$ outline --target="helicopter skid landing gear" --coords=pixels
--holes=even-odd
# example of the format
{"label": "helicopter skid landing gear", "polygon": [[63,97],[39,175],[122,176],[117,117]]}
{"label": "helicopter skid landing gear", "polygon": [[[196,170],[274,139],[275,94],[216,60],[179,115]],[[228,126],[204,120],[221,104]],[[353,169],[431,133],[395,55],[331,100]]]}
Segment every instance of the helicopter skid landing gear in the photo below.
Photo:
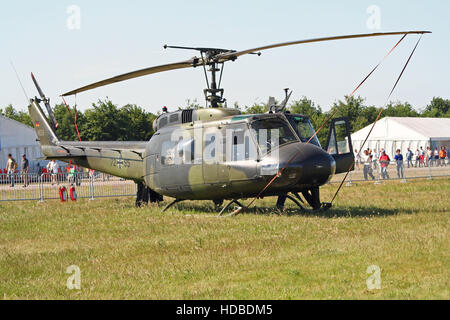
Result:
{"label": "helicopter skid landing gear", "polygon": [[313,210],[317,210],[321,209],[322,205],[320,202],[320,195],[318,186],[310,189],[302,191],[302,195],[303,195],[305,199],[312,208]]}
{"label": "helicopter skid landing gear", "polygon": [[175,204],[179,202],[183,201],[183,199],[175,199],[164,207],[161,212],[165,212],[166,211]]}
{"label": "helicopter skid landing gear", "polygon": [[[286,195],[279,196],[277,200],[276,207],[280,212],[283,212],[284,210],[284,206],[286,199],[288,199],[295,203],[301,210],[301,211],[305,211],[305,209],[300,203],[297,199],[290,195],[286,194]],[[300,201],[301,199],[297,194],[296,196]]]}
{"label": "helicopter skid landing gear", "polygon": [[219,211],[222,206],[224,201],[222,200],[213,200],[214,205],[214,209],[215,211]]}
{"label": "helicopter skid landing gear", "polygon": [[[218,216],[232,216],[235,215],[241,211],[244,207],[237,199],[233,199],[224,207],[222,209],[219,213]],[[225,211],[234,203],[236,204],[240,207],[238,209],[233,211],[232,213],[225,215],[224,215]]]}

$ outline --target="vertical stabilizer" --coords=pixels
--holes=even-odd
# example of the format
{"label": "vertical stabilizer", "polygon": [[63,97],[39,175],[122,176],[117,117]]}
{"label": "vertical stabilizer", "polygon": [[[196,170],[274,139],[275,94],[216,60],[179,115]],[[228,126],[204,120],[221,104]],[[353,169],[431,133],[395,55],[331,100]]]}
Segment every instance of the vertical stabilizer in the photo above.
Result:
{"label": "vertical stabilizer", "polygon": [[34,127],[41,145],[41,146],[45,146],[54,145],[58,144],[59,140],[49,123],[45,115],[36,99],[31,99],[29,107],[29,113],[32,119]]}

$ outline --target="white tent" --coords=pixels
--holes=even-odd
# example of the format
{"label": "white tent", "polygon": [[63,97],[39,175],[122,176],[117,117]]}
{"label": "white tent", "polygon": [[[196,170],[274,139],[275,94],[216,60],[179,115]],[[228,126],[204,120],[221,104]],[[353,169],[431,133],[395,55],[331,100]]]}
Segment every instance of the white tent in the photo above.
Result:
{"label": "white tent", "polygon": [[[378,150],[384,148],[389,156],[395,155],[395,150],[400,149],[404,156],[408,147],[414,152],[421,147],[425,150],[427,146],[439,149],[441,146],[450,147],[450,118],[427,118],[405,117],[386,117],[379,120],[376,124],[369,138],[364,146],[364,149],[369,148],[373,150]],[[360,150],[361,146],[372,126],[372,124],[352,134],[351,137],[354,149]]]}
{"label": "white tent", "polygon": [[7,157],[10,152],[20,166],[23,153],[24,155],[25,153],[30,162],[30,169],[33,170],[36,162],[32,160],[43,156],[39,144],[36,140],[37,136],[34,129],[28,126],[16,121],[0,115],[0,169],[2,170],[6,167]]}

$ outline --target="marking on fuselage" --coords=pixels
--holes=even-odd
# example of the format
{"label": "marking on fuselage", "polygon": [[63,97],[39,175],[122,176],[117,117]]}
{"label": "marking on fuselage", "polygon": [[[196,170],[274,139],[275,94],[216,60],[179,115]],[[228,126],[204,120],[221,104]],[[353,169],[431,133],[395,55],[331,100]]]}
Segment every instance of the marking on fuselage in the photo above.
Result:
{"label": "marking on fuselage", "polygon": [[122,159],[124,158],[119,158],[117,159],[113,159],[111,162],[111,166],[116,167],[120,170],[123,168],[129,168],[130,166],[130,161]]}

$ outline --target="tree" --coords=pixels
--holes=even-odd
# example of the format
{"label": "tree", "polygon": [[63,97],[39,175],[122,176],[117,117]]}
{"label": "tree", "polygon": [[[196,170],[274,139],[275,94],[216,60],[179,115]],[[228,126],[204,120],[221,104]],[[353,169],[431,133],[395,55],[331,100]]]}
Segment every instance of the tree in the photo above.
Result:
{"label": "tree", "polygon": [[[78,140],[78,135],[76,131],[75,124],[75,109],[69,107],[69,111],[65,105],[66,104],[57,104],[53,109],[55,116],[59,126],[57,130],[57,134],[60,139],[68,141]],[[79,129],[83,127],[85,123],[85,119],[84,115],[81,111],[77,110],[77,125]],[[83,140],[84,138],[83,133],[80,129],[80,135]]]}
{"label": "tree", "polygon": [[[316,130],[320,127],[325,120],[325,115],[322,111],[321,107],[318,105],[316,106],[314,102],[306,97],[303,97],[302,99],[295,101],[288,107],[288,111],[295,114],[300,114],[308,116],[313,125]],[[317,136],[321,144],[324,145],[326,142],[328,130],[325,128],[318,132]]]}
{"label": "tree", "polygon": [[260,104],[254,103],[251,107],[245,106],[244,109],[243,113],[246,114],[259,114],[268,112],[269,109],[268,104]]}
{"label": "tree", "polygon": [[321,107],[318,104],[317,108],[315,104],[312,100],[310,100],[304,96],[302,99],[295,101],[291,102],[293,103],[288,107],[288,109],[291,113],[307,115],[311,120],[312,119],[323,114]]}
{"label": "tree", "polygon": [[422,113],[421,116],[426,117],[444,117],[449,118],[450,116],[450,100],[441,98],[442,97],[433,97],[432,101],[430,103],[425,109]]}
{"label": "tree", "polygon": [[154,132],[152,124],[157,115],[147,112],[139,106],[130,104],[124,106],[120,108],[109,100],[101,100],[93,104],[91,108],[87,109],[82,117],[82,120],[79,126],[81,135],[83,136],[83,140],[98,141],[148,141]]}
{"label": "tree", "polygon": [[179,108],[179,110],[184,109],[199,109],[203,108],[198,102],[196,98],[192,99],[194,100],[187,99],[186,102],[186,106],[183,108]]}
{"label": "tree", "polygon": [[393,103],[391,101],[383,111],[382,113],[382,117],[415,117],[419,116],[419,113],[415,110],[413,108],[410,104],[406,102],[404,103],[399,102]]}
{"label": "tree", "polygon": [[154,133],[152,123],[156,119],[156,115],[151,113],[147,113],[140,107],[136,105],[131,105],[129,104],[124,106],[119,110],[119,114],[120,122],[125,125],[126,128],[132,128],[132,130],[124,130],[120,139],[127,141],[148,141],[153,134]]}
{"label": "tree", "polygon": [[123,132],[126,130],[132,130],[132,127],[125,125],[125,121],[122,121],[119,115],[119,108],[109,100],[101,101],[103,100],[98,100],[98,102],[92,104],[92,108],[86,110],[84,114],[86,122],[79,128],[85,140],[96,141],[123,141],[124,136]]}

